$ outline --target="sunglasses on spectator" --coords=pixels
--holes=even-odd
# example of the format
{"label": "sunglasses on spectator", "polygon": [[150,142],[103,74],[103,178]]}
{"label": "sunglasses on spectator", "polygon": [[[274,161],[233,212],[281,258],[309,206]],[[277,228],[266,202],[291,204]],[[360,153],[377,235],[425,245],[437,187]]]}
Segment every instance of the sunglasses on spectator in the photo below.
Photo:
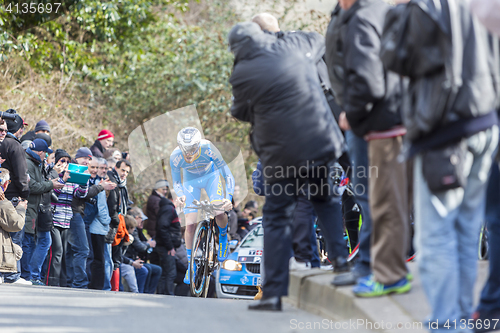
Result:
{"label": "sunglasses on spectator", "polygon": [[60,159],[59,162],[63,164],[66,164],[70,162],[69,160],[64,159]]}
{"label": "sunglasses on spectator", "polygon": [[9,132],[8,131],[8,130],[0,128],[0,132],[5,133]]}

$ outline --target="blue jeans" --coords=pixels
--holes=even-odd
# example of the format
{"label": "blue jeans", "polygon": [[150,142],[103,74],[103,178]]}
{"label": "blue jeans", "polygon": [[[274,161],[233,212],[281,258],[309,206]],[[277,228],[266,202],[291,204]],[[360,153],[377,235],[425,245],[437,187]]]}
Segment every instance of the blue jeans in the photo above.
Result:
{"label": "blue jeans", "polygon": [[148,271],[148,274],[144,289],[144,293],[150,294],[154,294],[158,285],[162,273],[162,269],[160,266],[152,264],[144,264],[144,267],[146,267]]}
{"label": "blue jeans", "polygon": [[372,223],[368,197],[368,176],[369,172],[368,149],[367,142],[362,138],[357,136],[351,131],[347,131],[345,135],[349,156],[352,166],[352,177],[351,181],[354,189],[356,203],[360,206],[362,217],[362,226],[359,235],[359,258],[356,262],[354,269],[358,272],[360,276],[365,276],[371,274],[370,263],[370,242],[372,227]]}
{"label": "blue jeans", "polygon": [[31,270],[30,265],[31,259],[36,247],[35,239],[35,235],[25,232],[23,237],[22,246],[23,254],[21,260],[21,278],[28,280],[31,278]]}
{"label": "blue jeans", "polygon": [[493,163],[487,190],[486,205],[486,221],[488,232],[489,256],[489,274],[488,279],[482,291],[480,301],[477,310],[482,313],[489,314],[500,311],[500,204],[500,171],[498,163]]}
{"label": "blue jeans", "polygon": [[104,285],[103,290],[110,291],[111,289],[111,284],[110,282],[113,271],[113,265],[111,253],[111,249],[112,245],[106,243],[104,249],[105,269]]}
{"label": "blue jeans", "polygon": [[41,280],[41,270],[49,249],[52,243],[51,238],[50,231],[43,232],[37,231],[36,244],[35,250],[33,252],[29,264],[31,279],[34,280]]}
{"label": "blue jeans", "polygon": [[73,264],[73,277],[72,288],[87,288],[88,284],[88,277],[86,271],[86,264],[89,252],[89,246],[84,222],[81,213],[75,213],[70,223],[70,241],[73,257],[72,266]]}
{"label": "blue jeans", "polygon": [[415,236],[417,248],[417,258],[422,284],[432,311],[429,320],[433,323],[438,323],[436,332],[470,332],[470,330],[451,327],[449,331],[445,326],[447,320],[459,322],[463,319],[467,320],[471,318],[473,302],[473,293],[477,272],[477,253],[480,229],[484,216],[486,188],[493,155],[498,145],[498,126],[492,128],[474,135],[467,140],[469,151],[467,158],[467,184],[464,189],[460,188],[441,192],[436,194],[431,193],[422,174],[422,156],[417,154],[414,163]]}
{"label": "blue jeans", "polygon": [[[17,264],[18,268],[18,272],[16,273],[5,273],[3,274],[4,278],[4,282],[8,283],[12,283],[18,280],[21,276],[21,261],[18,261]],[[18,232],[12,232],[10,233],[13,243],[14,243],[22,247],[24,234],[24,230],[22,230]]]}

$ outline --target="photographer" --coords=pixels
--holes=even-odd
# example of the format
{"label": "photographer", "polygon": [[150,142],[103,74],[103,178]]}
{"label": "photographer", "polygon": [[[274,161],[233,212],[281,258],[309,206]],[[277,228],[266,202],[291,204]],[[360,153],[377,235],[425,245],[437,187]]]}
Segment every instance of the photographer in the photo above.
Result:
{"label": "photographer", "polygon": [[17,245],[13,243],[10,233],[21,231],[24,225],[27,206],[27,201],[20,201],[16,208],[14,208],[13,203],[6,199],[4,193],[7,189],[10,181],[10,174],[8,170],[4,168],[0,168],[0,283],[3,282],[4,273],[11,273],[10,276],[17,275],[17,279],[13,283],[25,282],[22,284],[31,284],[20,278],[17,274],[17,268],[16,261],[20,259],[22,252],[21,248]]}
{"label": "photographer", "polygon": [[[44,162],[46,154],[53,152],[43,139],[35,139],[26,151],[26,159],[28,167],[29,182],[30,194],[28,198],[28,208],[24,233],[23,243],[22,274],[23,278],[28,278],[35,285],[44,285],[40,278],[41,269],[51,243],[50,229],[46,225],[52,223],[52,214],[49,201],[48,205],[41,205],[44,194],[50,194],[53,189],[61,189],[64,185],[60,183],[55,178],[51,181],[47,180],[44,169]],[[43,224],[42,229],[39,228],[41,222]]]}

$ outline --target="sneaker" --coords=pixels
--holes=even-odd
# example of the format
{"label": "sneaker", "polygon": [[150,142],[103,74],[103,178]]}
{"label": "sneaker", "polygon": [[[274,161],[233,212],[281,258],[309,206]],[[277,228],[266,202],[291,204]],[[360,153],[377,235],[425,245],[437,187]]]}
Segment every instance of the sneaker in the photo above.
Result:
{"label": "sneaker", "polygon": [[397,294],[401,294],[409,292],[411,289],[411,285],[405,277],[393,284],[389,285],[385,285],[375,281],[372,275],[369,279],[361,279],[358,283],[353,289],[354,296],[363,297],[377,297],[386,295],[394,293]]}
{"label": "sneaker", "polygon": [[299,271],[310,270],[311,268],[311,263],[309,262],[300,262],[295,259],[295,257],[291,257],[289,263],[289,270],[292,271]]}
{"label": "sneaker", "polygon": [[45,285],[41,280],[32,279],[29,281],[33,284],[32,285],[44,286]]}
{"label": "sneaker", "polygon": [[227,238],[227,232],[225,236],[223,236],[219,234],[219,242],[218,261],[221,263],[227,258],[228,254],[228,250],[229,244]]}
{"label": "sneaker", "polygon": [[28,281],[22,278],[20,278],[14,282],[13,283],[13,284],[28,285],[32,285],[32,282],[30,281]]}

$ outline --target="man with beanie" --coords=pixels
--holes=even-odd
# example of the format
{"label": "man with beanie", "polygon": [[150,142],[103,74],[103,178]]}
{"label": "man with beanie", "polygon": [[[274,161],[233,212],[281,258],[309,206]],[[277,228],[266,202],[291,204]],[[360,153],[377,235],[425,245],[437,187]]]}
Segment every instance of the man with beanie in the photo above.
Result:
{"label": "man with beanie", "polygon": [[[86,200],[93,198],[99,194],[102,190],[111,190],[115,188],[115,184],[109,181],[104,181],[99,184],[89,186],[89,183],[83,186],[79,185],[76,186],[71,205],[73,216],[70,223],[70,243],[72,248],[73,262],[73,279],[72,288],[82,288],[86,289],[89,283],[86,271],[86,264],[88,255],[90,249],[83,218]],[[93,157],[90,149],[86,147],[81,147],[77,152],[75,158],[77,164],[88,166]]]}
{"label": "man with beanie", "polygon": [[92,151],[93,155],[93,156],[102,158],[105,151],[113,146],[114,140],[114,136],[112,132],[106,129],[102,129],[104,130],[100,131],[98,137],[90,149]]}
{"label": "man with beanie", "polygon": [[[19,140],[23,133],[25,124],[22,118],[20,117],[14,109],[10,109],[5,112],[15,115],[15,120],[5,119],[8,132],[4,140],[0,146],[0,158],[6,160],[2,163],[2,167],[9,170],[11,183],[4,193],[7,200],[10,200],[15,197],[19,197],[24,200],[28,200],[29,190],[25,152]],[[11,233],[12,239],[15,244],[22,246],[23,231]],[[9,273],[4,276],[4,281],[10,283],[19,280],[20,272],[18,273]]]}
{"label": "man with beanie", "polygon": [[30,194],[28,198],[28,206],[26,216],[26,222],[24,227],[23,248],[23,256],[21,260],[22,273],[22,277],[31,281],[35,285],[43,285],[40,276],[41,269],[51,243],[51,239],[50,232],[39,230],[38,225],[39,209],[43,194],[49,192],[53,189],[61,189],[64,185],[59,183],[57,179],[48,181],[44,169],[44,161],[47,153],[53,152],[43,139],[35,139],[26,151],[26,158],[28,169]]}
{"label": "man with beanie", "polygon": [[[35,139],[37,134],[45,134],[49,136],[50,138],[50,132],[51,130],[49,124],[44,120],[40,120],[36,125],[34,130],[32,131],[27,132],[26,134],[21,137],[20,141],[23,142],[27,140],[32,141]],[[49,144],[50,148],[51,144]]]}

